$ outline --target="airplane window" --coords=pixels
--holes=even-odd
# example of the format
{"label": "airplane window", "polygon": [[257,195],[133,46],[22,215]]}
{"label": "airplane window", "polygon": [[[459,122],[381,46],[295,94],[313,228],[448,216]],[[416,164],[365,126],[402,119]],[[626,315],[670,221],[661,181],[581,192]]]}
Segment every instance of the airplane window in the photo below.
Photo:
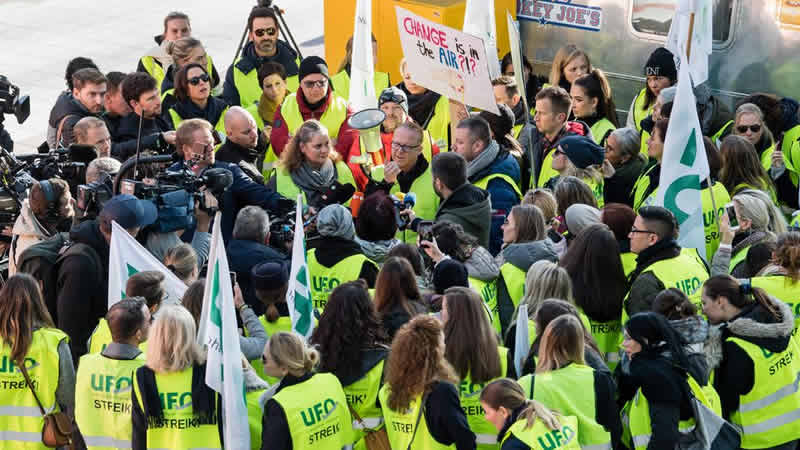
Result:
{"label": "airplane window", "polygon": [[[638,32],[666,38],[669,31],[677,0],[631,0],[632,10],[631,19],[634,30]],[[733,0],[713,0],[713,38],[715,42],[723,42],[727,41],[730,33],[731,25]]]}

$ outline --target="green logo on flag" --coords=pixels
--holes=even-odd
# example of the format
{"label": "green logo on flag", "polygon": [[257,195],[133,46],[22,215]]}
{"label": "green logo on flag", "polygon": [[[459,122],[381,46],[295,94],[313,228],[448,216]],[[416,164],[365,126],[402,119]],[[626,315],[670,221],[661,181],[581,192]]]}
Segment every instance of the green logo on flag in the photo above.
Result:
{"label": "green logo on flag", "polygon": [[[664,206],[674,213],[679,225],[683,223],[691,216],[679,207],[677,203],[677,198],[681,191],[689,189],[701,190],[701,181],[699,176],[695,174],[693,175],[686,175],[678,178],[669,185],[665,193],[664,200]],[[696,132],[693,128],[680,160],[681,164],[688,167],[693,167],[697,155],[696,140]]]}
{"label": "green logo on flag", "polygon": [[[128,263],[126,263],[127,273],[127,277],[129,278],[133,275],[139,272],[139,271]],[[121,293],[121,299],[127,298],[126,297],[124,290]]]}
{"label": "green logo on flag", "polygon": [[[311,321],[312,303],[310,299],[299,292],[295,289],[295,296],[294,307],[295,311],[299,313],[299,318],[296,324],[295,329],[304,335],[307,333],[311,325]],[[299,283],[306,285],[307,276],[306,271],[306,266],[302,266],[298,272],[296,280]]]}
{"label": "green logo on flag", "polygon": [[[210,312],[210,319],[217,327],[222,328],[221,308],[219,303],[221,299],[219,281],[219,263],[217,262],[214,268],[214,272],[211,295]],[[220,341],[220,347],[222,344]]]}

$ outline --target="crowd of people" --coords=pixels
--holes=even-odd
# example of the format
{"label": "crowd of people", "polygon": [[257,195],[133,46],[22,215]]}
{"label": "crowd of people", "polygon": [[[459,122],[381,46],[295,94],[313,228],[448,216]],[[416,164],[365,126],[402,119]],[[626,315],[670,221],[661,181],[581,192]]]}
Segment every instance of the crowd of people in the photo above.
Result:
{"label": "crowd of people", "polygon": [[[491,82],[500,115],[478,110],[451,122],[450,100],[417,84],[403,61],[398,85],[376,70],[374,84],[382,121],[378,155],[369,155],[348,120],[354,112],[348,101],[352,40],[336,74],[320,56],[300,57],[280,36],[280,24],[272,8],[254,7],[248,19],[248,41],[222,78],[184,13],[168,13],[155,47],[142,56],[135,73],[101,72],[90,58],[73,58],[66,69],[66,87],[52,109],[43,151],[78,144],[95,148],[82,183],[110,183],[127,160],[138,154],[174,154],[173,167],[187,167],[199,176],[212,168],[230,171],[232,182],[224,192],[202,194],[221,211],[219,225],[232,271],[248,417],[252,449],[350,448],[437,449],[673,449],[699,426],[695,401],[736,427],[744,449],[794,450],[800,442],[799,348],[800,232],[797,227],[800,119],[796,100],[754,92],[731,109],[702,85],[694,88],[711,176],[702,185],[705,249],[681,248],[679,223],[671,211],[655,203],[677,81],[676,59],[666,48],[656,48],[642,67],[646,82],[630,106],[626,123],[619,121],[608,78],[581,49],[569,44],[557,52],[545,84],[523,60],[525,87],[516,84],[510,54],[501,59],[502,75]],[[44,416],[61,412],[72,422],[71,443],[75,448],[224,448],[221,397],[205,383],[206,350],[198,344],[214,215],[198,205],[183,228],[166,231],[155,226],[163,210],[130,194],[113,195],[92,219],[75,210],[75,185],[56,178],[34,182],[8,236],[9,275],[0,292],[0,440],[9,448],[43,448]],[[115,221],[187,286],[182,299],[169,298],[162,271],[131,273],[121,301],[108,306],[110,239]],[[293,331],[289,304],[292,235],[273,226],[289,213],[302,198],[314,331],[308,342]]]}

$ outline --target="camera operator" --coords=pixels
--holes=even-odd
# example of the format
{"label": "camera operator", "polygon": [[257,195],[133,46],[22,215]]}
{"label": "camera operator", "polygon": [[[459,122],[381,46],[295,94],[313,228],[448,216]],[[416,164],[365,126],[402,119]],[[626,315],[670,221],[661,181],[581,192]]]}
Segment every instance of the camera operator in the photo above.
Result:
{"label": "camera operator", "polygon": [[17,272],[17,258],[27,248],[54,235],[58,232],[65,232],[70,230],[75,216],[74,203],[71,196],[68,183],[62,179],[53,178],[36,182],[30,188],[29,197],[23,201],[20,213],[13,227],[8,263],[9,277]]}
{"label": "camera operator", "polygon": [[98,69],[86,68],[77,71],[72,77],[73,81],[72,100],[67,104],[63,116],[57,119],[56,134],[56,147],[61,146],[66,147],[75,142],[73,128],[80,119],[91,116],[99,116],[103,111],[103,102],[106,89],[106,78]]}
{"label": "camera operator", "polygon": [[[222,232],[223,238],[226,243],[230,241],[233,231],[236,214],[243,207],[249,205],[256,205],[276,214],[292,210],[295,202],[279,195],[274,191],[253,181],[236,165],[225,162],[215,161],[214,142],[211,132],[213,127],[206,121],[201,119],[190,119],[181,123],[176,135],[176,147],[179,153],[196,174],[200,174],[204,169],[212,167],[228,169],[231,173],[233,181],[230,187],[223,193],[222,198],[218,198],[222,215]],[[191,238],[192,232],[188,230],[182,237],[184,241]],[[170,168],[176,170],[181,169],[177,164]]]}
{"label": "camera operator", "polygon": [[246,109],[236,106],[229,108],[225,115],[224,121],[227,138],[226,142],[219,148],[216,154],[216,160],[238,165],[254,182],[261,184],[265,182],[261,169],[267,145],[260,132],[252,115]]}
{"label": "camera operator", "polygon": [[74,139],[76,144],[94,147],[97,153],[98,157],[106,157],[110,156],[111,146],[111,140],[109,131],[104,121],[95,117],[90,116],[80,119],[73,128]]}
{"label": "camera operator", "polygon": [[84,57],[76,57],[69,61],[65,73],[65,78],[67,89],[61,92],[57,98],[55,104],[51,109],[48,122],[47,139],[39,148],[39,153],[45,153],[51,149],[57,148],[56,133],[60,120],[67,114],[67,110],[72,101],[73,83],[72,76],[79,70],[87,68],[99,69],[91,59]]}
{"label": "camera operator", "polygon": [[237,216],[233,231],[233,239],[226,245],[226,251],[230,265],[230,270],[237,273],[237,282],[241,288],[245,303],[251,306],[256,314],[260,316],[266,311],[266,307],[256,296],[251,277],[251,269],[260,263],[271,262],[282,264],[288,259],[286,254],[279,250],[269,246],[270,236],[270,222],[266,211],[257,206],[246,206],[240,210]]}
{"label": "camera operator", "polygon": [[123,161],[136,154],[140,120],[141,118],[141,137],[139,145],[142,150],[151,150],[160,153],[166,153],[171,145],[175,145],[175,131],[171,130],[171,125],[162,116],[161,98],[155,79],[146,73],[135,72],[126,76],[122,86],[122,96],[133,111],[121,120],[115,135],[112,135],[112,145],[111,152],[112,156]]}
{"label": "camera operator", "polygon": [[101,180],[105,174],[113,178],[118,173],[121,166],[121,163],[115,159],[110,157],[100,157],[89,163],[86,172],[86,182],[87,184],[96,182]]}
{"label": "camera operator", "polygon": [[113,71],[106,74],[107,84],[107,89],[104,98],[105,113],[102,116],[111,135],[115,134],[123,117],[131,113],[131,108],[125,100],[122,94],[122,83],[126,76],[126,74],[117,71]]}

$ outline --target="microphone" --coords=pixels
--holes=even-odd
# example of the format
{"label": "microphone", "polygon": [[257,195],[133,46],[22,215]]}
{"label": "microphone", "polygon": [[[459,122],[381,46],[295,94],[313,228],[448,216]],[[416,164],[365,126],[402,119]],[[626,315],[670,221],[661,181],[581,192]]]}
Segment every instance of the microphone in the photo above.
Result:
{"label": "microphone", "polygon": [[416,200],[416,196],[414,192],[407,192],[403,198],[403,202],[407,209],[408,208],[412,208],[415,206]]}

